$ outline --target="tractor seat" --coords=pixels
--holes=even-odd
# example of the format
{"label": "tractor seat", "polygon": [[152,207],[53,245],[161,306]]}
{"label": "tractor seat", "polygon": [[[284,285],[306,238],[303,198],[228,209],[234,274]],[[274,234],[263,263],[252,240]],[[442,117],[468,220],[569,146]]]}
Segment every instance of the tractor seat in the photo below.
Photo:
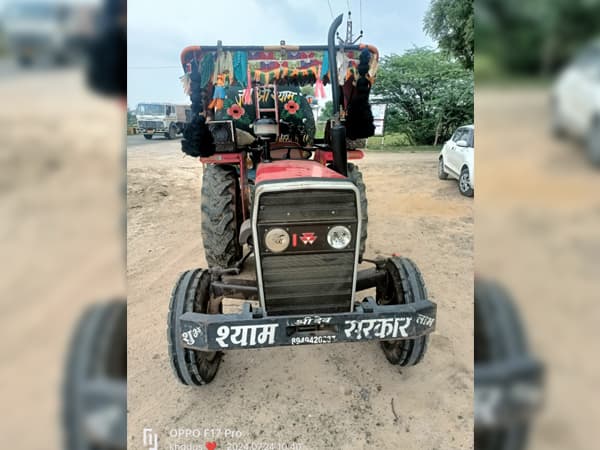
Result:
{"label": "tractor seat", "polygon": [[270,155],[272,160],[283,160],[287,159],[300,160],[305,160],[310,158],[312,153],[299,147],[286,143],[284,148],[281,144],[272,144],[270,151]]}

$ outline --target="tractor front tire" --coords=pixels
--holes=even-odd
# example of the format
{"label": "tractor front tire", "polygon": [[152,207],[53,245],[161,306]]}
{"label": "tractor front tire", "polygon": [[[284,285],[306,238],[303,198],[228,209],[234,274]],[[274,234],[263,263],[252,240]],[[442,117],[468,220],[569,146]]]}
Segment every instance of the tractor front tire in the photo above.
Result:
{"label": "tractor front tire", "polygon": [[360,248],[359,259],[361,260],[366,248],[366,241],[368,234],[368,203],[366,193],[366,186],[363,179],[363,176],[358,167],[351,163],[348,163],[348,178],[357,186],[360,195],[361,217],[361,225]]}
{"label": "tractor front tire", "polygon": [[235,167],[226,165],[206,165],[204,168],[202,190],[201,208],[202,226],[202,235],[206,259],[209,267],[229,268],[242,258],[243,248],[238,239],[239,230],[242,220],[241,201],[238,176]]}
{"label": "tractor front tire", "polygon": [[153,138],[153,134],[145,134],[143,135],[146,140],[151,140]]}
{"label": "tractor front tire", "polygon": [[[410,259],[401,257],[393,257],[386,260],[387,282],[385,286],[378,287],[376,295],[378,304],[408,304],[427,299],[427,291],[421,274],[418,268]],[[412,366],[418,364],[423,358],[426,352],[428,344],[428,334],[414,339],[381,341],[380,345],[386,357],[391,364],[402,366]]]}
{"label": "tractor front tire", "polygon": [[[79,320],[69,345],[62,391],[63,395],[62,414],[65,450],[114,449],[125,448],[127,439],[125,406],[127,398],[126,392],[127,344],[126,303],[124,299],[101,304],[95,304],[86,309]],[[96,423],[96,417],[104,417],[109,426],[105,427],[89,426]]]}
{"label": "tractor front tire", "polygon": [[[475,406],[480,402],[477,377],[480,368],[492,367],[511,363],[511,361],[521,361],[534,358],[530,352],[524,327],[511,297],[503,287],[492,281],[476,278],[474,289],[474,332],[475,352],[474,357],[476,378],[475,383]],[[476,448],[508,448],[516,450],[526,449],[531,419],[525,418],[516,421],[509,426],[486,427],[479,424],[478,414],[475,413],[475,430],[474,437]],[[476,411],[481,408],[476,406]]]}
{"label": "tractor front tire", "polygon": [[196,269],[186,271],[181,275],[172,292],[169,306],[167,334],[168,342],[168,352],[173,371],[180,382],[186,385],[199,386],[209,383],[213,380],[218,370],[222,357],[222,352],[206,352],[193,350],[183,347],[181,340],[182,333],[179,319],[181,315],[187,312],[209,313],[211,296],[210,291],[211,276],[207,270]]}

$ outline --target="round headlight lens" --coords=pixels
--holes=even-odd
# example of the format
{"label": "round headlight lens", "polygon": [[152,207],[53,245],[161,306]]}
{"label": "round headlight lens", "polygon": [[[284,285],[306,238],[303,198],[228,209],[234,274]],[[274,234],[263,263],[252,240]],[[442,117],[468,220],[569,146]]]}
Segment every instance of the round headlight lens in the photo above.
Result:
{"label": "round headlight lens", "polygon": [[330,246],[335,249],[344,249],[350,244],[352,237],[350,230],[344,226],[335,226],[330,229],[327,236],[327,240]]}
{"label": "round headlight lens", "polygon": [[267,232],[265,238],[265,242],[266,246],[271,252],[276,253],[282,252],[288,248],[290,241],[290,237],[286,230],[279,228],[273,228]]}

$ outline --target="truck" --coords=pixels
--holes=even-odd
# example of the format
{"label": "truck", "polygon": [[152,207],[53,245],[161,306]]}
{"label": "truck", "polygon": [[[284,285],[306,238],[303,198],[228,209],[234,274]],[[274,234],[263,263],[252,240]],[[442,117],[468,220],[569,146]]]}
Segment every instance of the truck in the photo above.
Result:
{"label": "truck", "polygon": [[84,61],[84,54],[91,41],[96,30],[95,21],[97,10],[93,5],[83,4],[79,5],[61,1],[53,2],[36,0],[30,1],[9,1],[2,10],[2,14],[0,28],[2,28],[8,50],[21,67],[28,67],[37,64],[50,64],[61,65]]}
{"label": "truck", "polygon": [[191,121],[191,109],[189,105],[156,102],[151,103],[138,103],[136,110],[136,119],[140,133],[144,135],[144,138],[150,140],[157,134],[162,134],[168,139],[174,139],[177,135],[182,134],[186,125]]}

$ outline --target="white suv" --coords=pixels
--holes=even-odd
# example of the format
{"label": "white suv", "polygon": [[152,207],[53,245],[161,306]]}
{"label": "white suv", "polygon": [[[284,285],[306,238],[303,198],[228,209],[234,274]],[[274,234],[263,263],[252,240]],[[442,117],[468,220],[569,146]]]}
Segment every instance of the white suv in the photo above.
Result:
{"label": "white suv", "polygon": [[566,69],[562,72],[554,86],[552,94],[552,125],[555,135],[559,136],[568,135],[581,140],[585,143],[588,156],[591,162],[600,165],[600,39],[584,49]]}
{"label": "white suv", "polygon": [[441,180],[450,177],[458,180],[458,186],[461,194],[470,197],[474,196],[474,125],[467,125],[457,129],[453,136],[445,144],[440,152],[438,164],[438,176]]}

